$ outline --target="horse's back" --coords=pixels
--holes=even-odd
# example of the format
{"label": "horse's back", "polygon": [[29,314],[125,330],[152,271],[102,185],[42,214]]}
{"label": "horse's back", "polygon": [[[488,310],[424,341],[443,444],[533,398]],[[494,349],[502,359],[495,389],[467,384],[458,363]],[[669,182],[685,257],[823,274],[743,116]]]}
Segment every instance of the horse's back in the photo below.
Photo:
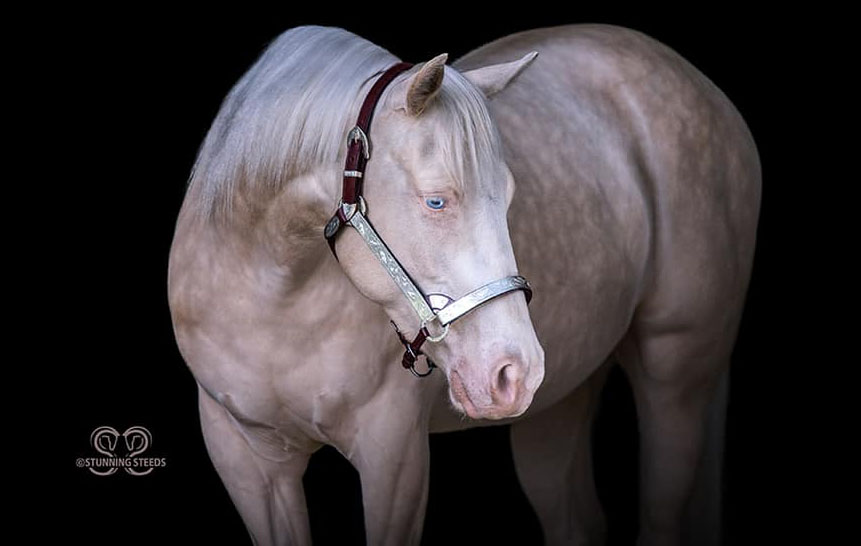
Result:
{"label": "horse's back", "polygon": [[575,25],[520,32],[477,49],[455,63],[459,71],[510,60],[534,50],[540,55],[513,85],[489,100],[505,146],[508,162],[518,184],[510,214],[510,228],[521,271],[534,283],[538,295],[533,316],[545,347],[560,343],[576,354],[577,379],[607,356],[635,317],[657,329],[672,330],[714,320],[721,308],[730,309],[720,317],[732,322],[739,314],[751,267],[760,195],[760,166],[753,139],[737,110],[713,83],[673,50],[637,31],[606,25]]}

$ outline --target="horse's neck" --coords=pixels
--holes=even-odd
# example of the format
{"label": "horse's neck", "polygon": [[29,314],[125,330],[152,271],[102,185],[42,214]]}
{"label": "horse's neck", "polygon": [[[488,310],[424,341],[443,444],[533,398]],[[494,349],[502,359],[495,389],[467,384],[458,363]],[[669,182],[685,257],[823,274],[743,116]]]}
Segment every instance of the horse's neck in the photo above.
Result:
{"label": "horse's neck", "polygon": [[[266,202],[240,212],[233,224],[233,238],[240,248],[239,256],[233,255],[230,259],[241,261],[259,273],[260,277],[275,284],[267,288],[272,291],[271,298],[281,306],[290,306],[319,285],[326,286],[333,292],[354,290],[347,280],[336,270],[323,234],[323,229],[334,207],[336,189],[333,183],[325,183],[323,177],[318,172],[292,179],[278,195],[268,198]],[[328,298],[319,298],[318,305],[323,305]],[[339,289],[332,290],[337,284]]]}
{"label": "horse's neck", "polygon": [[[265,199],[240,194],[231,204],[231,213],[226,217],[215,220],[206,218],[195,209],[198,200],[191,187],[179,217],[171,258],[171,291],[191,312],[206,311],[207,301],[233,298],[256,302],[257,312],[265,312],[269,308],[289,311],[313,285],[321,284],[323,275],[334,278],[324,282],[329,286],[341,285],[340,291],[346,291],[348,282],[335,274],[322,231],[335,198],[336,187],[323,187],[318,178],[310,175],[291,180],[279,194]],[[321,298],[317,305],[324,306],[327,298]],[[190,302],[190,293],[201,295]]]}

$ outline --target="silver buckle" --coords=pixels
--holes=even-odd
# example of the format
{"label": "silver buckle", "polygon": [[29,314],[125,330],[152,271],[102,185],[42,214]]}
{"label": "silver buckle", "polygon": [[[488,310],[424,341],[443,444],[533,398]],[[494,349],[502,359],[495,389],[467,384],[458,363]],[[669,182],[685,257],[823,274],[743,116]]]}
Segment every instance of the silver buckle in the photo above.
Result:
{"label": "silver buckle", "polygon": [[354,141],[359,141],[362,145],[362,149],[365,160],[369,160],[370,156],[370,146],[368,138],[364,131],[357,125],[352,128],[349,133],[347,139],[348,148]]}

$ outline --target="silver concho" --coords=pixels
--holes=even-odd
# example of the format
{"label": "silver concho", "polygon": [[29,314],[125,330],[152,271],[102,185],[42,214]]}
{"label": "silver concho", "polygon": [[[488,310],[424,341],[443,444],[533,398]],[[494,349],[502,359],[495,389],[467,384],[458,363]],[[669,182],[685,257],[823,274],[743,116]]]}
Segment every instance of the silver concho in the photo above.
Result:
{"label": "silver concho", "polygon": [[326,225],[324,231],[324,236],[328,239],[333,237],[337,232],[341,224],[340,220],[337,215],[332,217]]}

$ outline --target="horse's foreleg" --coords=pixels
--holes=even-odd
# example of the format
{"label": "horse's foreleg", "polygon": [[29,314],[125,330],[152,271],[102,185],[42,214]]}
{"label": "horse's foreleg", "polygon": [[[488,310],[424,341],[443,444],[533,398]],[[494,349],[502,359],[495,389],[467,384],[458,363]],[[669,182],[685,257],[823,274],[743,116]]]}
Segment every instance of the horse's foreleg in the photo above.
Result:
{"label": "horse's foreleg", "polygon": [[729,353],[718,343],[711,343],[691,331],[652,336],[639,337],[629,334],[620,346],[619,357],[630,379],[637,409],[640,435],[640,478],[641,488],[639,545],[721,544],[720,511],[720,473],[723,445],[722,429]]}
{"label": "horse's foreleg", "polygon": [[203,389],[199,389],[199,404],[202,428],[206,445],[212,461],[255,544],[262,545],[309,545],[311,541],[309,524],[302,479],[310,454],[301,451],[280,453],[277,461],[262,457],[252,449],[237,423],[223,406],[211,398]]}
{"label": "horse's foreleg", "polygon": [[514,460],[519,480],[539,518],[548,545],[565,544],[578,545],[603,544],[605,537],[604,515],[597,497],[593,475],[591,449],[591,427],[596,408],[609,368],[603,367],[576,390],[547,410],[514,423],[511,427],[511,441]]}
{"label": "horse's foreleg", "polygon": [[419,408],[404,407],[402,398],[363,414],[361,420],[362,424],[351,450],[346,454],[359,473],[361,480],[367,543],[375,545],[400,545],[419,544],[421,537],[427,500],[429,477],[429,455],[427,418]]}

